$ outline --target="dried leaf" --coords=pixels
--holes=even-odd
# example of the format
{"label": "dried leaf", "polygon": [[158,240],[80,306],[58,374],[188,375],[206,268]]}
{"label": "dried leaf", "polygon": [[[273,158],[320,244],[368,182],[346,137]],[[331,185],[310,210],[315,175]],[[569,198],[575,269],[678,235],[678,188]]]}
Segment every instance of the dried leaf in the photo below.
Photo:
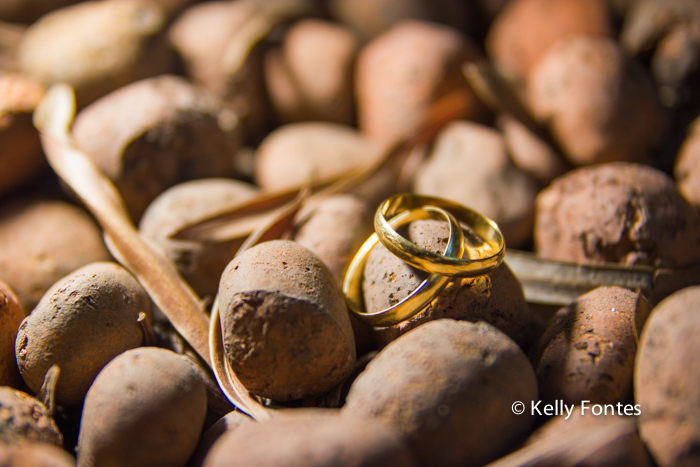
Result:
{"label": "dried leaf", "polygon": [[249,403],[250,397],[246,389],[235,376],[228,363],[224,351],[218,302],[218,295],[212,306],[209,333],[209,346],[213,372],[220,387],[228,399],[242,411],[253,418],[259,421],[271,418],[270,410],[257,403]]}
{"label": "dried leaf", "polygon": [[[50,88],[34,115],[35,126],[41,133],[42,144],[48,160],[54,170],[81,200],[99,222],[108,238],[107,244],[113,256],[137,277],[155,303],[169,319],[174,327],[188,342],[204,361],[211,365],[208,341],[208,319],[200,305],[199,299],[179,275],[173,263],[167,259],[142,238],[132,222],[117,190],[112,183],[75,144],[69,129],[75,114],[75,103],[73,90],[68,85],[58,84]],[[245,391],[238,399],[239,407],[245,411],[254,410],[256,404]]]}
{"label": "dried leaf", "polygon": [[[246,238],[260,225],[273,219],[285,205],[293,201],[299,194],[302,189],[296,188],[295,189],[258,195],[243,202],[236,202],[220,209],[204,217],[190,221],[179,227],[170,234],[170,238],[177,239],[195,240],[215,242],[224,242],[239,238]],[[331,182],[322,182],[310,187],[314,191],[326,186]]]}
{"label": "dried leaf", "polygon": [[275,216],[259,226],[245,241],[238,250],[237,255],[250,248],[262,242],[283,238],[284,234],[292,229],[295,217],[301,207],[310,194],[310,189],[307,187],[300,191],[296,198],[287,205],[278,211]]}

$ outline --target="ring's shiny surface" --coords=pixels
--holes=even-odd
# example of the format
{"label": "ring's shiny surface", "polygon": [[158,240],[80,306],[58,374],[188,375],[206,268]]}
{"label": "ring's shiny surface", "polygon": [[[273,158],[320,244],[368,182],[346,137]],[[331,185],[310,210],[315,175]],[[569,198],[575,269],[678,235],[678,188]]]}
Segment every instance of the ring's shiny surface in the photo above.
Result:
{"label": "ring's shiny surface", "polygon": [[[375,230],[377,237],[389,251],[410,265],[433,274],[462,277],[471,277],[484,274],[499,266],[505,255],[505,244],[502,233],[495,222],[457,203],[439,198],[412,194],[403,194],[392,197],[381,204],[376,212],[374,220]],[[483,242],[480,246],[466,246],[469,258],[443,256],[421,248],[399,234],[387,219],[401,212],[425,207],[432,206],[443,209],[451,214],[461,223],[469,227]],[[474,253],[478,253],[478,257],[474,257]]]}
{"label": "ring's shiny surface", "polygon": [[[365,264],[369,253],[379,240],[376,233],[370,236],[357,253],[350,264],[343,283],[343,290],[348,306],[358,319],[366,324],[377,327],[391,326],[414,316],[442,291],[450,278],[436,274],[432,274],[425,280],[407,297],[395,305],[375,313],[366,313],[363,300],[362,286]],[[461,257],[464,251],[464,239],[462,230],[456,219],[443,209],[431,206],[419,207],[421,208],[407,210],[392,218],[386,223],[392,228],[397,228],[415,220],[430,219],[446,219],[450,226],[450,235],[444,254],[457,258]]]}

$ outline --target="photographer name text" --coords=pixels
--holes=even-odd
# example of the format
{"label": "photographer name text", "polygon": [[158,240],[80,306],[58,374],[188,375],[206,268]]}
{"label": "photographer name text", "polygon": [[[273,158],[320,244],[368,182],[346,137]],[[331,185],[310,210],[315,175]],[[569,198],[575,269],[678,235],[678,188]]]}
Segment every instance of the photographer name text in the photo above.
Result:
{"label": "photographer name text", "polygon": [[[593,416],[608,415],[614,415],[637,416],[641,415],[641,405],[637,405],[617,403],[618,404],[593,404],[588,400],[581,401],[581,405],[565,404],[563,400],[557,400],[550,404],[545,404],[541,401],[531,401],[530,412],[531,415],[547,416],[554,416],[565,415],[565,419],[568,420],[575,410],[579,410],[582,415],[586,415],[589,411]],[[525,412],[525,404],[518,401],[512,405],[513,414],[520,415]]]}

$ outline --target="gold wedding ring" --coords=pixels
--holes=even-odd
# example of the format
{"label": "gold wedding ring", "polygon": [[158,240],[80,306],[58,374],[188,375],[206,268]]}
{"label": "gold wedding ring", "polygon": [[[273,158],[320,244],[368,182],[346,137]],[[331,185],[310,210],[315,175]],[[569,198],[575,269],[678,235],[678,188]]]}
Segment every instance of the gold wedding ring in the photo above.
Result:
{"label": "gold wedding ring", "polygon": [[[433,274],[457,277],[471,277],[485,274],[499,266],[505,255],[505,244],[502,233],[495,222],[457,203],[439,198],[413,194],[402,194],[390,198],[381,204],[375,214],[374,223],[376,235],[383,245],[392,253],[410,265]],[[397,233],[389,218],[404,211],[428,207],[426,206],[438,207],[448,212],[461,223],[467,226],[479,237],[483,244],[476,246],[467,246],[468,258],[452,255],[440,255],[421,248]],[[479,257],[473,257],[476,252]]]}
{"label": "gold wedding ring", "polygon": [[[343,283],[343,291],[349,308],[360,321],[371,326],[380,327],[390,326],[410,318],[421,310],[443,290],[450,278],[439,274],[432,274],[425,280],[407,297],[398,303],[386,309],[373,313],[366,313],[362,288],[365,264],[369,253],[379,240],[376,233],[370,236],[357,253],[350,264]],[[440,207],[432,206],[422,206],[404,210],[399,214],[386,221],[386,225],[392,230],[407,224],[415,220],[444,218],[450,224],[450,234],[444,255],[455,258],[461,258],[464,252],[464,238],[462,228],[455,218],[445,210]]]}

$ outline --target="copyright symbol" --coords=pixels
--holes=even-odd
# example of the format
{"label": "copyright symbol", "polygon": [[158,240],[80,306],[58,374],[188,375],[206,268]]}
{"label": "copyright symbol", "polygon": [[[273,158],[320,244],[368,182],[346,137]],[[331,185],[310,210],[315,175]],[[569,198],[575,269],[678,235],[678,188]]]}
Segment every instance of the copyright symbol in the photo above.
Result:
{"label": "copyright symbol", "polygon": [[523,402],[517,401],[512,404],[512,410],[514,414],[519,415],[523,414],[525,410],[525,405]]}

